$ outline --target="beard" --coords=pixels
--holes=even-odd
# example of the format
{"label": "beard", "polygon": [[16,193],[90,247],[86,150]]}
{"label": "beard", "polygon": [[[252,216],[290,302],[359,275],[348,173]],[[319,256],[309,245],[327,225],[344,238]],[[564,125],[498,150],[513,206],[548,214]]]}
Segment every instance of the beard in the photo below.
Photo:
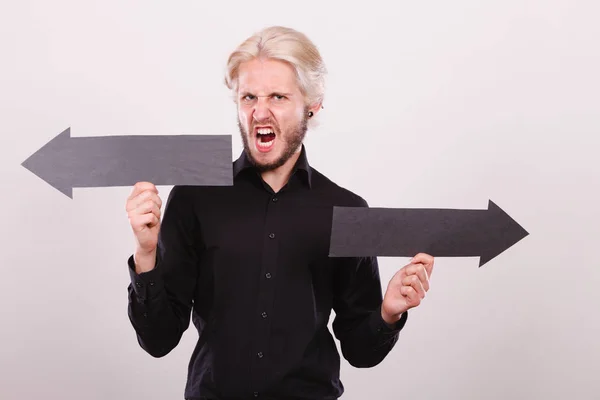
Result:
{"label": "beard", "polygon": [[[303,142],[307,132],[307,124],[308,120],[307,113],[305,112],[301,121],[296,125],[292,127],[285,132],[280,131],[275,140],[279,140],[284,147],[280,156],[272,162],[268,163],[260,163],[253,155],[250,146],[250,140],[255,138],[250,138],[248,133],[243,127],[238,117],[238,126],[241,136],[245,152],[251,164],[261,172],[265,172],[274,170],[284,165],[294,154]],[[270,125],[276,127],[275,123]]]}

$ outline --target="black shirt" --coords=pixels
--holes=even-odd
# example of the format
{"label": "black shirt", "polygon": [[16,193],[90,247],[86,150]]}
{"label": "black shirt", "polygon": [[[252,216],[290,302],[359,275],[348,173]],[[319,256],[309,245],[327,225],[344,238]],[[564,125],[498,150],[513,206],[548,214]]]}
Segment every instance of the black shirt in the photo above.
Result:
{"label": "black shirt", "polygon": [[243,153],[233,164],[234,186],[174,186],[168,196],[160,229],[156,266],[152,271],[136,275],[132,255],[128,260],[131,279],[128,314],[142,348],[154,357],[163,357],[176,346],[192,319],[200,337],[191,357],[184,398],[244,399],[249,398],[287,399],[336,399],[342,395],[344,389],[339,376],[340,358],[328,324],[332,310],[336,314],[331,327],[340,344],[343,357],[354,367],[371,367],[379,364],[394,346],[407,317],[407,313],[391,328],[381,318],[382,287],[376,258],[328,258],[333,206],[368,206],[363,198],[337,185],[309,165],[304,147],[286,187],[276,193],[264,182]]}

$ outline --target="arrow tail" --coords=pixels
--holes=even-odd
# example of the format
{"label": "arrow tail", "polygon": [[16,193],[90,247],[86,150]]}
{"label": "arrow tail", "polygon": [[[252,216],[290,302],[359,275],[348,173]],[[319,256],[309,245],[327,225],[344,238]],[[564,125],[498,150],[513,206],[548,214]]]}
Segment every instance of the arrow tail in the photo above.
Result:
{"label": "arrow tail", "polygon": [[338,257],[349,256],[395,256],[408,257],[422,251],[433,255],[456,256],[478,256],[478,234],[477,230],[484,216],[485,210],[417,209],[372,208],[358,207],[334,207],[330,251],[330,256]]}
{"label": "arrow tail", "polygon": [[128,186],[140,181],[147,181],[159,185],[206,185],[225,186],[232,185],[232,154],[231,135],[197,135],[143,136],[132,136],[85,137],[71,139],[72,143],[70,150],[79,164],[74,174],[70,177],[73,187],[91,187]]}

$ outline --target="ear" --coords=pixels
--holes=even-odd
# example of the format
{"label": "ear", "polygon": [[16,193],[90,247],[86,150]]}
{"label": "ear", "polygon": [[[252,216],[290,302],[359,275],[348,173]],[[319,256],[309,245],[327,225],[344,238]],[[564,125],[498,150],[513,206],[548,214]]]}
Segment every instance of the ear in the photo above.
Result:
{"label": "ear", "polygon": [[309,106],[308,111],[312,111],[313,115],[313,117],[317,115],[317,114],[323,107],[322,102],[316,102]]}

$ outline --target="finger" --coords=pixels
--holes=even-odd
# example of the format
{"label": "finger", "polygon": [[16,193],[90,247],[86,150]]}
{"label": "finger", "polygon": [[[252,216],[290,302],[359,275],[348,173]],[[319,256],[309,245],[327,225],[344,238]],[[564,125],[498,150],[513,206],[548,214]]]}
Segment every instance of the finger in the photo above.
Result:
{"label": "finger", "polygon": [[157,193],[151,190],[146,190],[128,201],[126,207],[127,212],[128,212],[138,207],[149,200],[151,200],[156,203],[157,207],[160,209],[162,206],[162,201],[160,197],[159,197]]}
{"label": "finger", "polygon": [[402,279],[407,275],[406,270],[406,266],[402,268],[396,271],[396,272],[392,277],[389,282],[389,285],[401,285]]}
{"label": "finger", "polygon": [[420,303],[420,298],[419,296],[412,286],[402,286],[400,290],[400,292],[403,296],[407,298],[407,302],[412,306],[416,305]]}
{"label": "finger", "polygon": [[149,213],[153,213],[157,218],[160,218],[160,209],[158,205],[154,200],[150,199],[141,204],[137,207],[133,209],[128,213],[131,215],[140,215]]}
{"label": "finger", "polygon": [[158,190],[155,185],[150,182],[142,181],[141,182],[137,182],[133,187],[129,196],[128,199],[129,200],[134,198],[144,191],[149,190],[154,192],[158,195]]}
{"label": "finger", "polygon": [[411,263],[419,263],[428,264],[433,263],[434,259],[434,257],[426,253],[418,253],[411,259]]}
{"label": "finger", "polygon": [[425,267],[427,271],[428,277],[431,277],[432,269],[433,271],[434,261],[435,261],[434,257],[426,253],[418,253],[411,259],[411,263],[422,263]]}
{"label": "finger", "polygon": [[158,204],[159,208],[162,206],[162,201],[160,197],[159,197],[157,193],[151,190],[147,190],[142,192],[135,197],[128,201],[128,208],[134,208],[138,206],[148,200],[152,200]]}
{"label": "finger", "polygon": [[416,264],[411,264],[406,267],[406,276],[414,275],[418,276],[425,290],[428,291],[430,286],[429,282],[429,278],[427,270],[424,264],[420,263]]}
{"label": "finger", "polygon": [[159,218],[153,213],[146,213],[148,214],[137,215],[131,218],[131,225],[133,230],[137,232],[141,231],[144,229],[153,227],[159,224]]}
{"label": "finger", "polygon": [[406,297],[409,297],[411,293],[414,293],[414,289],[410,286],[402,286],[400,289],[400,294]]}
{"label": "finger", "polygon": [[421,299],[425,297],[425,290],[423,285],[421,281],[417,275],[409,275],[411,276],[406,276],[402,281],[402,286],[411,287],[414,289],[417,294]]}
{"label": "finger", "polygon": [[136,207],[131,209],[126,213],[131,217],[137,215],[152,213],[160,219],[160,208],[154,199],[149,199],[140,204]]}

